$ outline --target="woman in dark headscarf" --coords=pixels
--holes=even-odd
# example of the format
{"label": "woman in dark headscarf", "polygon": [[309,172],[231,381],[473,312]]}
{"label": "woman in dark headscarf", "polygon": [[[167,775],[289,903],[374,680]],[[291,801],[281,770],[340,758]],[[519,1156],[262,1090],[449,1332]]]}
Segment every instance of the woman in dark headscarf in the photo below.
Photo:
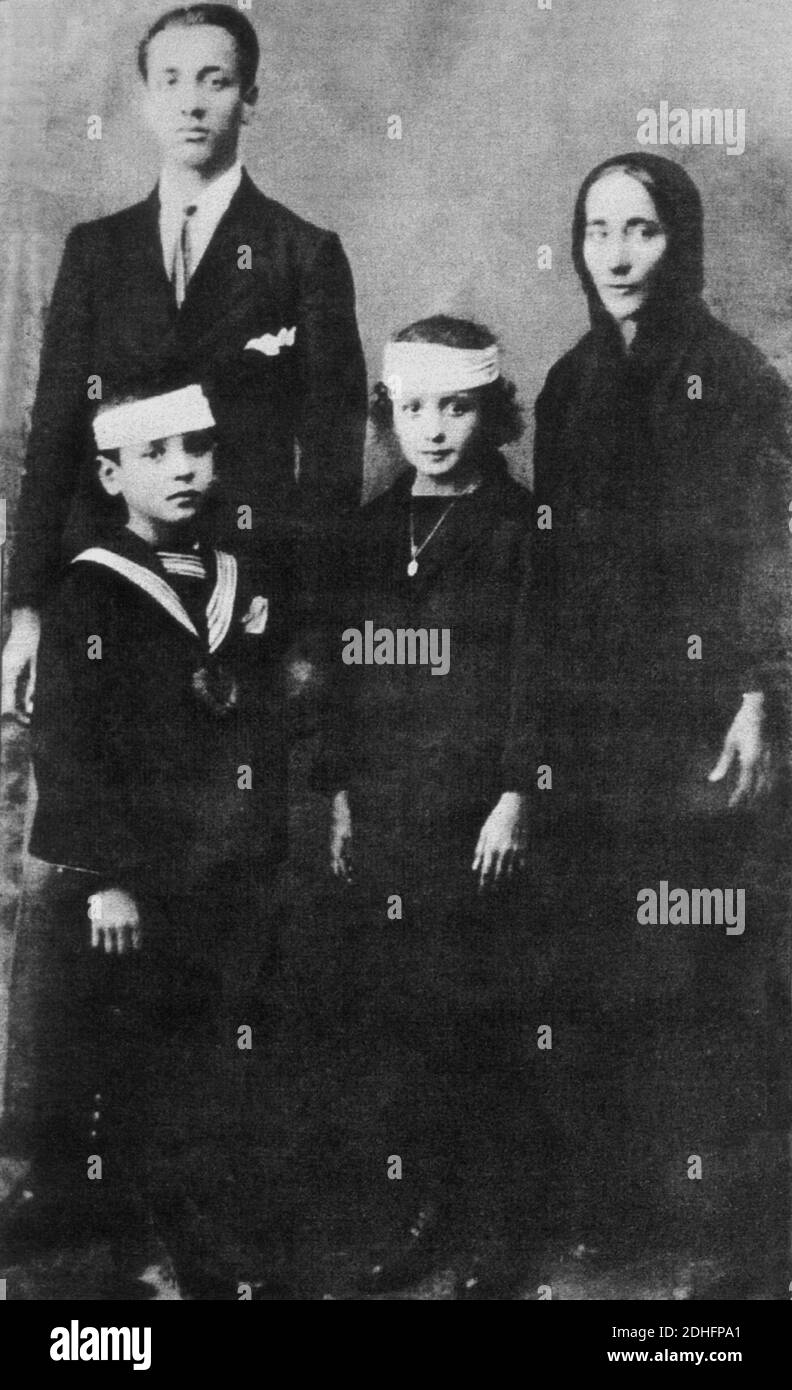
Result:
{"label": "woman in dark headscarf", "polygon": [[[571,1086],[594,1103],[586,1119],[575,1104],[578,1197],[610,1235],[617,1205],[622,1228],[645,1240],[662,1184],[687,1184],[689,1158],[728,1133],[766,1122],[766,1076],[733,1051],[736,1036],[756,1057],[777,1022],[767,998],[781,986],[772,966],[771,841],[761,806],[772,806],[773,742],[783,738],[789,614],[787,391],[775,370],[745,338],[718,322],[703,304],[703,218],[699,191],[679,164],[648,153],[617,156],[594,168],[583,183],[574,209],[573,258],[590,306],[590,331],[552,367],[536,405],[535,495],[541,513],[535,555],[546,615],[545,757],[552,767],[550,878],[558,947],[558,989],[582,1034],[576,1043],[566,1030]],[[652,1109],[662,1121],[663,1141],[639,1131],[633,1116],[651,1085]],[[745,889],[733,898],[693,897],[692,889]]]}

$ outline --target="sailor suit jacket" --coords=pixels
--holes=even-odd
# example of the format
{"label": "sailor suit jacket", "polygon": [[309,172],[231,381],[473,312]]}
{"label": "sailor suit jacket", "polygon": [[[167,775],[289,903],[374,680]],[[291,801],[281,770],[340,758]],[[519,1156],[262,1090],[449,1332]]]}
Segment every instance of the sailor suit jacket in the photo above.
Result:
{"label": "sailor suit jacket", "polygon": [[189,613],[150,546],[124,530],[78,556],[44,612],[36,702],[32,728],[34,761],[39,797],[29,847],[34,856],[140,892],[173,893],[193,891],[219,864],[255,858],[274,866],[284,854],[286,826],[286,743],[283,709],[283,656],[286,632],[285,599],[271,580],[255,584],[246,565],[225,551],[207,553],[205,622]]}

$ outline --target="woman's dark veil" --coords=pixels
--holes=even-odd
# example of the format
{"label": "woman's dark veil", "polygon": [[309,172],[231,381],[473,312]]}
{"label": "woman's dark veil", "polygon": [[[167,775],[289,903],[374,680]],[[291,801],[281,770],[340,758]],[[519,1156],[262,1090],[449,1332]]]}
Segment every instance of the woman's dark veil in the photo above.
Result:
{"label": "woman's dark veil", "polygon": [[703,209],[698,189],[681,165],[661,156],[638,151],[609,158],[594,168],[587,176],[578,192],[573,216],[572,245],[573,261],[587,297],[593,326],[609,320],[584,261],[583,250],[586,222],[586,198],[591,187],[608,171],[621,170],[635,177],[649,192],[668,239],[667,251],[658,269],[649,304],[641,317],[662,320],[675,317],[699,299],[704,283],[703,258]]}

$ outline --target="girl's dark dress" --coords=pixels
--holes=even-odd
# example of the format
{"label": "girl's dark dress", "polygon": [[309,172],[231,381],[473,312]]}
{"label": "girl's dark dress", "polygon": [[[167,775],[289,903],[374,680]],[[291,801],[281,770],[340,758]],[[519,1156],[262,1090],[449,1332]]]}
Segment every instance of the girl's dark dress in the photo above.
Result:
{"label": "girl's dark dress", "polygon": [[[420,555],[416,577],[407,576],[411,507],[418,546],[449,506],[449,498],[411,497],[412,469],[362,511],[352,539],[350,569],[354,577],[332,657],[341,673],[333,744],[326,756],[329,785],[349,790],[353,824],[355,885],[351,891],[348,963],[361,1012],[381,1044],[379,1066],[400,1070],[401,1096],[381,1135],[391,1153],[408,1154],[414,1194],[416,1145],[423,1160],[439,1162],[444,1175],[462,1147],[480,1165],[496,1161],[487,1148],[503,1149],[502,1124],[493,1118],[493,1108],[514,1106],[514,1088],[527,1060],[519,1026],[533,1028],[533,929],[529,903],[517,880],[508,888],[479,894],[471,866],[479,832],[502,793],[536,788],[529,546],[534,514],[529,494],[508,476],[503,458],[494,452],[482,459],[482,483],[476,491],[459,499]],[[378,628],[449,629],[451,667],[446,675],[432,675],[430,666],[340,666],[343,630],[363,627],[368,619]],[[391,895],[401,897],[402,918],[388,918]],[[445,1092],[445,1116],[440,1118],[440,1092]]]}
{"label": "girl's dark dress", "polygon": [[[580,1031],[588,1069],[576,1090],[591,1097],[592,1118],[576,1121],[575,1145],[590,1173],[601,1158],[593,1138],[598,1117],[625,1155],[630,1145],[618,1108],[644,1119],[651,1109],[667,1127],[660,1155],[628,1154],[632,1180],[647,1188],[684,1174],[688,1153],[779,1117],[762,1055],[780,1051],[783,929],[788,888],[778,873],[779,803],[765,817],[726,811],[727,787],[707,782],[744,692],[765,691],[769,730],[784,743],[789,675],[790,602],[788,393],[779,376],[752,344],[714,319],[702,301],[701,214],[696,191],[682,170],[666,160],[629,156],[646,167],[663,192],[669,246],[663,283],[644,312],[629,354],[590,286],[591,330],[551,370],[536,405],[535,497],[552,508],[552,529],[537,532],[535,558],[545,629],[542,707],[543,744],[555,778],[547,840],[548,897],[554,918],[557,992]],[[743,887],[747,896],[747,930],[728,937],[723,925],[641,927],[637,921],[637,893],[663,880],[673,887]],[[583,186],[576,217],[576,262],[586,285],[581,256]],[[620,1075],[620,1097],[604,1090],[606,1075]],[[633,1091],[618,1064],[631,1058]],[[621,1187],[612,1167],[610,1189]]]}

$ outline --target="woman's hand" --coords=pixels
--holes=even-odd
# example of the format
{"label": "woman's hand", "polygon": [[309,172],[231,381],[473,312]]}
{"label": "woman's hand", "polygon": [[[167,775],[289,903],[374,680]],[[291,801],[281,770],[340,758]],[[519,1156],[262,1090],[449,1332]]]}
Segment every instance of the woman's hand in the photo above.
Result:
{"label": "woman's hand", "polygon": [[140,950],[142,941],[142,932],[138,907],[133,897],[122,888],[110,888],[91,895],[88,900],[88,913],[91,924],[91,947],[96,948],[103,944],[105,953],[116,951],[119,955],[125,953],[127,949]]}
{"label": "woman's hand", "polygon": [[333,800],[331,820],[330,845],[331,869],[334,876],[348,883],[352,883],[352,823],[348,797],[346,790],[335,793]]}
{"label": "woman's hand", "polygon": [[485,822],[478,839],[472,864],[472,871],[479,874],[479,888],[498,883],[502,877],[511,878],[515,865],[522,869],[525,859],[525,797],[520,793],[508,792],[503,794]]}
{"label": "woman's hand", "polygon": [[708,780],[713,783],[722,780],[736,764],[737,780],[727,804],[731,808],[754,801],[769,791],[771,784],[771,752],[765,739],[763,730],[764,712],[764,696],[760,691],[743,695],[743,702],[726,735],[720,757]]}

